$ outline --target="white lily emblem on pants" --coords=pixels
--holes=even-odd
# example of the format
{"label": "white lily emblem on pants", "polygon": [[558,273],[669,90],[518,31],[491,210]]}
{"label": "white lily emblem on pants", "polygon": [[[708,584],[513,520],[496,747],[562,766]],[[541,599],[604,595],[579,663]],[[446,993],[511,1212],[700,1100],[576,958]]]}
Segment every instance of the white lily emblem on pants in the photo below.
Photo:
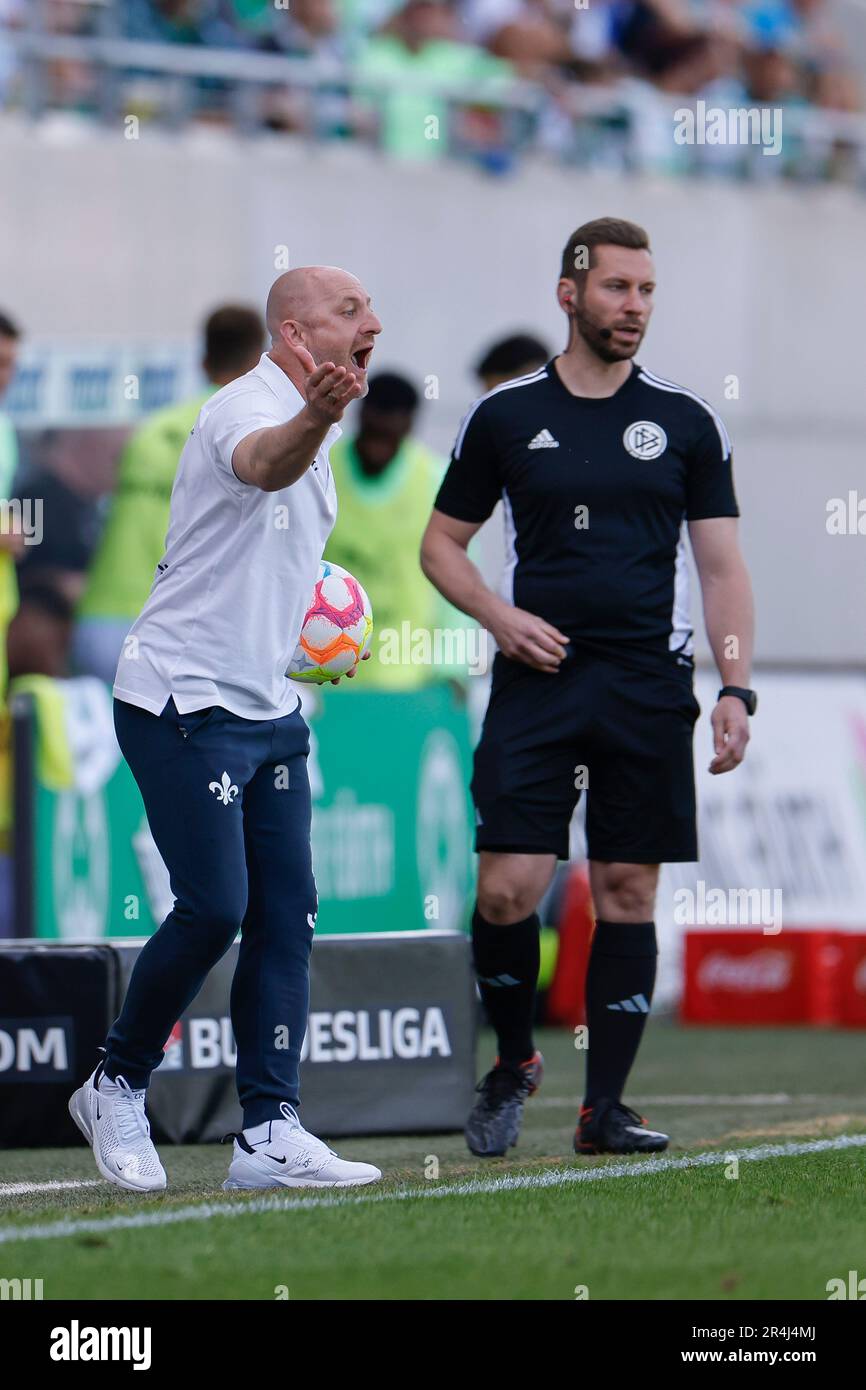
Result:
{"label": "white lily emblem on pants", "polygon": [[226,805],[231,804],[233,800],[238,793],[238,789],[237,785],[233,784],[228,773],[224,771],[220,782],[212,781],[209,784],[209,790],[216,793],[221,803]]}

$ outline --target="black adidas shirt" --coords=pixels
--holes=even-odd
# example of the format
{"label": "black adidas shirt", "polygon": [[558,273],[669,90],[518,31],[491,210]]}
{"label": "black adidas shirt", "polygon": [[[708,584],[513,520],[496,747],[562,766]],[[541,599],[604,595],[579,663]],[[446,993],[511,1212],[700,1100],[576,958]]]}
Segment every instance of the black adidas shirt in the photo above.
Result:
{"label": "black adidas shirt", "polygon": [[506,568],[501,593],[514,604],[549,621],[576,642],[609,647],[692,653],[683,529],[686,520],[739,515],[732,478],[730,441],[721,421],[700,397],[633,364],[631,375],[613,396],[600,399],[573,396],[551,362],[534,374],[501,385],[475,403],[465,417],[434,506],[446,515],[468,522],[486,521],[501,497],[505,506]]}

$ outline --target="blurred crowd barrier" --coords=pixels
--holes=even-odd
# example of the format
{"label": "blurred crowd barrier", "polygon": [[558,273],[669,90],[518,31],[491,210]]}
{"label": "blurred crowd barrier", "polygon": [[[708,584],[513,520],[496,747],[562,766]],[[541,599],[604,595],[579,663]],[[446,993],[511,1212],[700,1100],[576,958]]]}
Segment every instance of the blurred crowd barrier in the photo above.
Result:
{"label": "blurred crowd barrier", "polygon": [[670,114],[685,107],[784,111],[786,138],[777,169],[799,178],[865,179],[861,83],[864,27],[857,7],[827,0],[457,0],[291,0],[134,0],[3,0],[0,4],[0,105],[33,117],[60,111],[126,125],[127,136],[137,139],[137,123],[156,122],[176,128],[191,121],[245,131],[298,132],[319,140],[369,142],[398,159],[432,162],[446,155],[467,159],[498,175],[529,151],[583,167],[687,173],[707,169],[736,176],[768,173],[754,138],[674,138]]}

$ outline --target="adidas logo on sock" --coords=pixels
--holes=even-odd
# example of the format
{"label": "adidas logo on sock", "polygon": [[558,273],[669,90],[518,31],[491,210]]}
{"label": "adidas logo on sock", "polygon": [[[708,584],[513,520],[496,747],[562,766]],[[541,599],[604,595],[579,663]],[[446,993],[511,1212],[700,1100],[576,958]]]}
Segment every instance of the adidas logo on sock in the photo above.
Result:
{"label": "adidas logo on sock", "polygon": [[559,447],[559,441],[555,439],[546,427],[538,432],[534,438],[529,443],[527,447],[531,449],[548,448]]}
{"label": "adidas logo on sock", "polygon": [[622,1011],[632,1013],[644,1013],[648,1014],[650,1010],[650,1006],[643,993],[632,996],[615,1003],[607,1004],[607,1009],[615,1011]]}

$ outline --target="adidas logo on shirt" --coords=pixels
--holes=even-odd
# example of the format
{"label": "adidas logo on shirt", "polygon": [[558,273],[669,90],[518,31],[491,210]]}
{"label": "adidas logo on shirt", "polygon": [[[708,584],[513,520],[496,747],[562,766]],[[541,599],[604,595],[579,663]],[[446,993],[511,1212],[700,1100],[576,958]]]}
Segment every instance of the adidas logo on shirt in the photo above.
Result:
{"label": "adidas logo on shirt", "polygon": [[559,441],[554,438],[548,429],[544,428],[538,432],[534,438],[529,443],[527,447],[530,449],[549,448],[559,447]]}

